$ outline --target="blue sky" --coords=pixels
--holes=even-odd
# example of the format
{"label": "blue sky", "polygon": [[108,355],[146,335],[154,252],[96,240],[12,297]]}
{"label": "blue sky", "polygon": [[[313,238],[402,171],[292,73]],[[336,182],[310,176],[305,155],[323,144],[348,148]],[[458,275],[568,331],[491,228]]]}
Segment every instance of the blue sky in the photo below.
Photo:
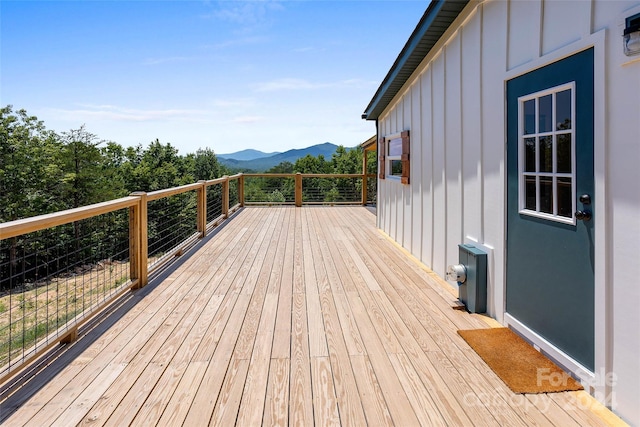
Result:
{"label": "blue sky", "polygon": [[300,148],[325,142],[355,147],[375,133],[375,125],[359,118],[427,7],[429,1],[231,1],[5,1],[0,1],[0,103],[35,114],[50,129],[60,133],[83,125],[100,139],[115,141],[124,146],[146,145],[156,139],[176,146],[182,155],[207,146],[220,154],[251,148],[269,152]]}

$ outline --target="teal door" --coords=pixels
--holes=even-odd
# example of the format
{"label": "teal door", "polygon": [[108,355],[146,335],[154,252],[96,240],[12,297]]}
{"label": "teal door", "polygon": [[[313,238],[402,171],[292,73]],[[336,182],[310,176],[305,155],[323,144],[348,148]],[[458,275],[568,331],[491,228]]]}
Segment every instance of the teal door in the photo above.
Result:
{"label": "teal door", "polygon": [[594,89],[592,48],[507,82],[507,253],[506,312],[590,370],[594,370],[594,203],[593,119]]}

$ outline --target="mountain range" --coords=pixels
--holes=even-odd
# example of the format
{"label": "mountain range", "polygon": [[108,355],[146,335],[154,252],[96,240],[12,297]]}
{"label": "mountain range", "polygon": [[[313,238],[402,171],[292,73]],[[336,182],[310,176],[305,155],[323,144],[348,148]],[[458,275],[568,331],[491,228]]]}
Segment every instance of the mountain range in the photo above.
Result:
{"label": "mountain range", "polygon": [[271,153],[265,153],[258,150],[249,149],[233,153],[216,155],[220,163],[230,168],[235,171],[247,171],[263,172],[285,161],[293,163],[300,158],[310,155],[314,157],[322,155],[329,160],[339,146],[327,142],[302,149],[294,149],[283,152]]}
{"label": "mountain range", "polygon": [[269,157],[282,153],[278,152],[266,153],[258,150],[250,149],[240,151],[236,152],[227,154],[217,154],[217,159],[231,159],[239,161],[246,161]]}

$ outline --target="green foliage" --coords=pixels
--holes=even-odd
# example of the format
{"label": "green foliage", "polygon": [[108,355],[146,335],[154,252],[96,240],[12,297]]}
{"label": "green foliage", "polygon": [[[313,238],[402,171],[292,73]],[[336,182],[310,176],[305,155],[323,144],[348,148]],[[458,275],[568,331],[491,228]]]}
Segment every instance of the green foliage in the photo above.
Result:
{"label": "green foliage", "polygon": [[359,147],[347,151],[344,146],[339,146],[331,160],[332,166],[334,173],[351,174],[362,173],[362,166],[363,150]]}
{"label": "green foliage", "polygon": [[338,173],[342,172],[334,172],[331,161],[326,161],[323,155],[319,155],[316,157],[310,156],[312,155],[308,155],[297,160],[294,165],[294,172],[298,173],[309,174],[319,174]]}
{"label": "green foliage", "polygon": [[334,187],[325,193],[325,197],[323,201],[332,203],[340,200],[340,194],[339,190],[335,187]]}
{"label": "green foliage", "polygon": [[195,154],[194,159],[194,176],[196,180],[211,180],[229,173],[224,166],[220,165],[213,150],[209,148],[204,149],[198,149]]}
{"label": "green foliage", "polygon": [[276,189],[269,195],[268,200],[270,202],[274,203],[278,203],[283,204],[286,200],[284,195],[280,190]]}
{"label": "green foliage", "polygon": [[82,125],[79,129],[63,132],[60,138],[61,145],[61,156],[63,172],[62,181],[62,198],[70,203],[72,208],[79,207],[115,198],[122,194],[123,189],[115,187],[119,182],[113,180],[114,170],[104,165],[108,160],[97,146],[105,142],[98,140],[96,136],[88,132]]}
{"label": "green foliage", "polygon": [[[0,109],[0,187],[3,196],[0,205],[0,222],[4,222],[97,203],[125,196],[135,191],[153,191],[177,186],[203,179],[213,179],[229,173],[218,162],[214,152],[209,147],[183,157],[171,144],[154,140],[145,148],[138,146],[125,148],[114,142],[100,140],[83,126],[58,134],[46,129],[43,122],[21,110],[15,111],[11,105]],[[112,250],[114,242],[124,242],[125,248],[118,247],[118,252],[126,256],[128,244],[128,212],[123,210],[113,214],[103,215],[93,221],[85,220],[57,227],[55,237],[44,232],[33,233],[29,238],[21,237],[0,241],[0,288],[14,287],[50,274],[51,267],[63,272],[69,266],[97,262],[112,255],[105,251]],[[177,238],[192,232],[195,222],[195,194],[188,193],[184,196],[178,196],[151,204],[149,210],[150,240],[157,236],[154,232],[167,224],[177,224],[173,232]],[[26,254],[36,254],[29,259]],[[68,254],[61,259],[60,253]]]}
{"label": "green foliage", "polygon": [[2,203],[0,203],[0,222],[4,222],[59,210],[62,205],[59,200],[60,184],[63,168],[59,158],[60,144],[55,134],[46,130],[43,123],[33,116],[29,116],[24,109],[14,112],[11,106],[0,109],[0,187],[2,191]]}
{"label": "green foliage", "polygon": [[287,161],[284,161],[270,169],[265,173],[293,173],[294,171],[294,166],[291,162]]}

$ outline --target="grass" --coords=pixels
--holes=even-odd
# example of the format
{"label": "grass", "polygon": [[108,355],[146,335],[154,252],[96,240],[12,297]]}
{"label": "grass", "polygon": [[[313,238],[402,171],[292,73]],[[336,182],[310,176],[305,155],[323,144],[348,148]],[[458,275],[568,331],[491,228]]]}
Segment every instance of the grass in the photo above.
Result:
{"label": "grass", "polygon": [[47,283],[25,291],[0,297],[0,367],[18,358],[41,339],[54,332],[76,316],[95,308],[97,304],[107,299],[116,289],[129,280],[129,264],[114,262],[107,266],[96,266],[89,270],[73,276],[50,278]]}

